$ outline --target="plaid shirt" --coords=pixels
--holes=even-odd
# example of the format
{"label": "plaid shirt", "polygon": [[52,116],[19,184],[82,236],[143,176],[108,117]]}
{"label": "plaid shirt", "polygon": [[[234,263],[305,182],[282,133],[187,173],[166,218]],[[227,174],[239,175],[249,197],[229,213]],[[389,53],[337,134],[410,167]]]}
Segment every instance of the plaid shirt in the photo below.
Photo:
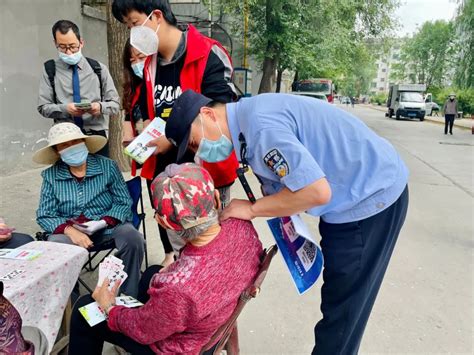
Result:
{"label": "plaid shirt", "polygon": [[[87,170],[84,179],[80,182],[72,176],[67,165],[60,160],[52,166],[42,172],[43,182],[41,192],[39,207],[37,211],[37,222],[47,233],[53,233],[58,226],[65,223],[70,219],[79,217],[82,213],[89,220],[98,220],[106,216],[112,217],[123,223],[131,221],[132,214],[131,209],[132,201],[122,175],[114,161],[98,155],[89,154],[87,161]],[[107,229],[104,233],[109,234],[114,229]]]}

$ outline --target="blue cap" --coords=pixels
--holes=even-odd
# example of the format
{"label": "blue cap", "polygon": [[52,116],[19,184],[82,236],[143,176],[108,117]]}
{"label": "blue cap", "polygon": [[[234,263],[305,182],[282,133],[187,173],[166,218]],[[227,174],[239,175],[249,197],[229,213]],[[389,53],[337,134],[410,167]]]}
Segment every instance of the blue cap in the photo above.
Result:
{"label": "blue cap", "polygon": [[175,102],[173,106],[169,117],[166,122],[165,131],[166,136],[178,149],[177,162],[180,162],[187,150],[191,128],[192,124],[198,115],[201,107],[208,105],[213,100],[192,90],[185,90]]}

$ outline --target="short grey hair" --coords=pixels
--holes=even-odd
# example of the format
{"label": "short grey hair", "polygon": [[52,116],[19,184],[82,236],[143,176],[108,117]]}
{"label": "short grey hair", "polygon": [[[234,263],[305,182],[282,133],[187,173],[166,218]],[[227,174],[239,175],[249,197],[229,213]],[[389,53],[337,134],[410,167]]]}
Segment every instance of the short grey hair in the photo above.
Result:
{"label": "short grey hair", "polygon": [[218,223],[218,213],[216,209],[213,209],[209,215],[209,219],[205,222],[201,224],[192,227],[188,229],[184,229],[180,231],[173,231],[174,233],[187,242],[195,239],[203,233],[212,226]]}

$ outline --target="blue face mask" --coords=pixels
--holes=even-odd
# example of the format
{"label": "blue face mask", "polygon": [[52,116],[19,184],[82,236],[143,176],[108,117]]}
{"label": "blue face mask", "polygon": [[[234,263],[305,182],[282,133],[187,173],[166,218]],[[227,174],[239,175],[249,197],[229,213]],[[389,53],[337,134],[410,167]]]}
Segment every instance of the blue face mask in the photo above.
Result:
{"label": "blue face mask", "polygon": [[216,141],[209,140],[204,137],[204,129],[202,119],[200,115],[200,116],[203,137],[200,142],[196,155],[202,160],[209,163],[214,163],[222,161],[228,158],[231,154],[233,150],[233,144],[226,136],[222,134],[221,128],[217,122],[216,123],[221,133],[221,137]]}
{"label": "blue face mask", "polygon": [[67,64],[71,65],[75,65],[78,64],[82,57],[82,54],[80,49],[79,51],[70,55],[67,54],[62,52],[58,52],[59,56],[60,59]]}
{"label": "blue face mask", "polygon": [[145,61],[141,61],[133,64],[131,66],[133,70],[135,75],[141,79],[143,79],[143,75],[144,69]]}
{"label": "blue face mask", "polygon": [[68,165],[75,167],[80,166],[86,162],[89,152],[87,147],[84,142],[77,144],[67,148],[59,152],[62,161]]}

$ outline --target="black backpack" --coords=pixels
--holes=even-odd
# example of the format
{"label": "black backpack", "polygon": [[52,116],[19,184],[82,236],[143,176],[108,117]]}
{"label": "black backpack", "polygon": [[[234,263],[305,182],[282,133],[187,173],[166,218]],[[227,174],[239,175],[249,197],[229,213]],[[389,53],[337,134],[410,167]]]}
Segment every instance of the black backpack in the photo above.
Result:
{"label": "black backpack", "polygon": [[[44,63],[45,70],[48,76],[53,92],[53,100],[56,105],[57,101],[55,87],[55,79],[54,81],[56,71],[55,60],[51,59]],[[96,75],[98,76],[100,88],[100,92],[101,100],[103,100],[103,94],[101,74],[101,67],[99,62],[91,58],[86,57],[86,59]]]}

